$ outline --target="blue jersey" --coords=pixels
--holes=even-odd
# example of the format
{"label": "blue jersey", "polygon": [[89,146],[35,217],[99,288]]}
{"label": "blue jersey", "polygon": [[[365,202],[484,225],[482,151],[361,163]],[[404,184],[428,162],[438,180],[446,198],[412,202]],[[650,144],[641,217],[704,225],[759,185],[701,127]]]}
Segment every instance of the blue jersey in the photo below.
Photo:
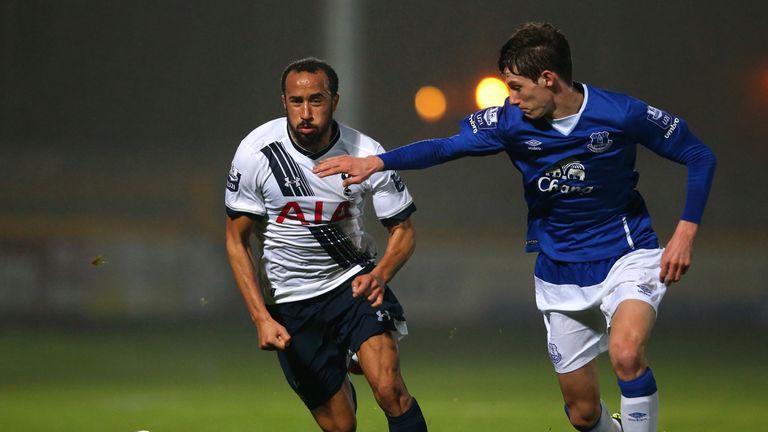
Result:
{"label": "blue jersey", "polygon": [[658,240],[651,226],[651,220],[643,200],[636,188],[640,175],[634,170],[638,143],[669,159],[688,165],[689,171],[688,196],[682,218],[696,223],[700,222],[714,170],[714,157],[709,149],[691,133],[683,120],[629,96],[577,83],[584,92],[584,103],[567,131],[544,119],[532,120],[524,117],[521,111],[507,100],[504,106],[490,108],[476,112],[462,121],[459,134],[449,138],[423,141],[380,155],[385,163],[385,169],[406,169],[421,168],[461,157],[506,152],[515,166],[521,172],[528,210],[527,251],[540,251],[552,259],[572,262],[591,261],[620,256],[634,249],[658,247]]}

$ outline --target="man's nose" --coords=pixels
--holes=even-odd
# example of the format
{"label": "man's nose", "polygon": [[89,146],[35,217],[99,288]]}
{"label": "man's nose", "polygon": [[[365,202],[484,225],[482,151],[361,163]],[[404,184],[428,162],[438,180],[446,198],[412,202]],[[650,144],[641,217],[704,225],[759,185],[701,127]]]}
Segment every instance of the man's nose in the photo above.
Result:
{"label": "man's nose", "polygon": [[312,117],[312,111],[310,106],[309,103],[305,103],[302,105],[301,112],[301,117],[304,119],[311,119]]}

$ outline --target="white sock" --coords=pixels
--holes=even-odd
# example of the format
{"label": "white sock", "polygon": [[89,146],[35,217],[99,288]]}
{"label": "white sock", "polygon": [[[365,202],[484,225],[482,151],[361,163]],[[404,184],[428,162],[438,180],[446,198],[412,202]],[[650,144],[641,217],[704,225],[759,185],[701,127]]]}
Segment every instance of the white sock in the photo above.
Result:
{"label": "white sock", "polygon": [[622,426],[624,432],[657,432],[658,428],[659,400],[658,391],[651,395],[641,397],[629,398],[622,395],[621,400],[621,406]]}

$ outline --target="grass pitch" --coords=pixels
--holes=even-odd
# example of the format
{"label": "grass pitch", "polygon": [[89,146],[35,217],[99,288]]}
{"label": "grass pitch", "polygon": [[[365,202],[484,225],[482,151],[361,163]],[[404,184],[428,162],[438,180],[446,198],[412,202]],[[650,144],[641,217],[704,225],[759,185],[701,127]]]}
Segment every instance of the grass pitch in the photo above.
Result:
{"label": "grass pitch", "polygon": [[[256,336],[249,323],[227,326],[196,322],[186,327],[153,326],[125,329],[52,330],[6,329],[0,331],[0,430],[21,432],[52,431],[168,432],[307,431],[318,430],[306,409],[285,383],[274,354],[256,349]],[[543,325],[539,321],[525,325],[423,329],[411,324],[412,334],[401,343],[403,373],[408,387],[419,400],[432,431],[571,431],[562,409],[558,387],[545,350]],[[720,332],[658,328],[649,353],[661,394],[661,431],[713,431],[763,430],[768,422],[766,411],[768,374],[763,364],[768,348],[749,332]],[[362,376],[354,378],[359,400],[359,431],[387,431],[386,422]],[[601,358],[601,376],[605,399],[611,409],[618,410],[618,393],[605,356]]]}

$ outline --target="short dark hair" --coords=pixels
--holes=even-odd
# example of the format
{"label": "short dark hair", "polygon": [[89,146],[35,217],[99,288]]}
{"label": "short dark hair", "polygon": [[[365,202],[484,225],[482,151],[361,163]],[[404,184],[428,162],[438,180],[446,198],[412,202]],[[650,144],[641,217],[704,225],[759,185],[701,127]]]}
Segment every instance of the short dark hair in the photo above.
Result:
{"label": "short dark hair", "polygon": [[290,63],[283,71],[281,79],[281,90],[284,95],[285,93],[285,86],[287,75],[291,72],[306,72],[315,73],[321,70],[325,73],[329,81],[329,88],[332,95],[336,95],[338,91],[338,85],[339,81],[338,76],[333,68],[329,64],[324,61],[314,57],[307,57]]}
{"label": "short dark hair", "polygon": [[572,67],[570,46],[566,38],[556,27],[548,23],[527,22],[517,29],[501,49],[498,64],[499,71],[503,73],[505,68],[516,74],[529,78],[536,81],[544,70],[550,70],[555,72],[564,80],[571,84],[572,76]]}

